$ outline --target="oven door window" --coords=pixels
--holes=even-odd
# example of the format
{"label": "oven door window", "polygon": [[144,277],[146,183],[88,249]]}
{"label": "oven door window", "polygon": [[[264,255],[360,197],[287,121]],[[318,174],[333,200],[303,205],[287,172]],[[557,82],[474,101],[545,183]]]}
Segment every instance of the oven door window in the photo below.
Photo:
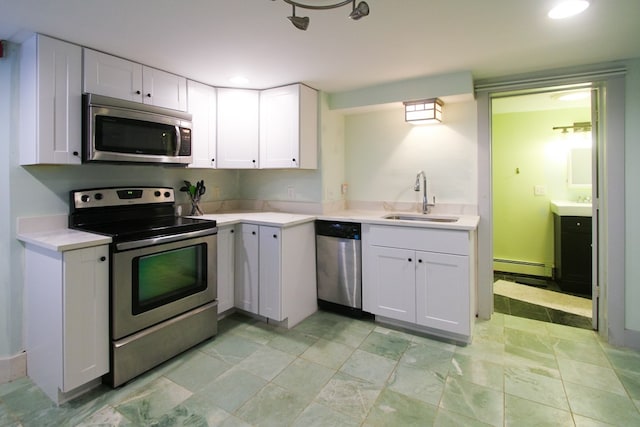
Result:
{"label": "oven door window", "polygon": [[124,118],[96,115],[95,120],[95,148],[101,151],[121,153],[164,155],[174,156],[177,152],[178,140],[176,127],[171,125]]}
{"label": "oven door window", "polygon": [[204,290],[207,286],[207,245],[203,243],[178,249],[133,258],[132,281],[133,298],[132,310],[134,315],[141,313]]}

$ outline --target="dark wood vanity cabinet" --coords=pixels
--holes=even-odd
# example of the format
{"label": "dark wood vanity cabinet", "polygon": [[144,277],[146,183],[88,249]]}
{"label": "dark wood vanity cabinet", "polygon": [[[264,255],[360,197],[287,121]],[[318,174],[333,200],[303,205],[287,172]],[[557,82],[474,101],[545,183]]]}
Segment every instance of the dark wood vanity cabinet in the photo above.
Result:
{"label": "dark wood vanity cabinet", "polygon": [[561,289],[568,292],[591,295],[592,287],[592,218],[579,216],[561,216],[554,214],[554,238],[555,260],[555,280]]}

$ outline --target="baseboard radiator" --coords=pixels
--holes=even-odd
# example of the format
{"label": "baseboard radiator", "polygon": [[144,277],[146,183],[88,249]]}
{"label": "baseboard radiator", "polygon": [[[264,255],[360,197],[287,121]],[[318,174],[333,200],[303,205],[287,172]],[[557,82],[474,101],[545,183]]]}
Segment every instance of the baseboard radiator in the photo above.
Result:
{"label": "baseboard radiator", "polygon": [[553,277],[553,266],[546,265],[545,263],[533,262],[499,258],[493,258],[494,266],[494,270],[511,273],[523,274],[536,276],[549,277]]}

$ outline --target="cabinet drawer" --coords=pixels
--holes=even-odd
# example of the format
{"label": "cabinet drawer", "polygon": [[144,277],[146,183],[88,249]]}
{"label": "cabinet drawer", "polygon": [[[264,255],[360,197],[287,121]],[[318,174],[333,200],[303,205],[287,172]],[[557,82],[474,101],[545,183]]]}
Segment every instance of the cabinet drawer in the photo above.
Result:
{"label": "cabinet drawer", "polygon": [[380,226],[363,224],[363,238],[366,244],[424,251],[445,253],[463,255],[469,255],[469,232],[465,230],[457,230],[395,226]]}
{"label": "cabinet drawer", "polygon": [[583,217],[563,216],[561,219],[561,228],[562,232],[579,233],[591,233],[592,217]]}

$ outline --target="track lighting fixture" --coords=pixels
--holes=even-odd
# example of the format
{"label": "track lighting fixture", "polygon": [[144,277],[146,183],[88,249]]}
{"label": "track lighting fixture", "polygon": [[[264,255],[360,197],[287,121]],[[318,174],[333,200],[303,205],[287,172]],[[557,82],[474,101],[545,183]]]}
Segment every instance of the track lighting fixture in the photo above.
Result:
{"label": "track lighting fixture", "polygon": [[292,16],[287,17],[295,27],[303,31],[307,29],[309,24],[309,17],[296,16],[296,7],[314,10],[323,10],[332,9],[344,6],[351,3],[352,5],[352,10],[348,16],[353,20],[358,20],[365,16],[369,15],[370,10],[368,4],[364,1],[360,1],[356,6],[356,0],[348,0],[337,2],[339,3],[324,5],[310,5],[292,0],[282,0],[286,3],[292,5],[293,11]]}

